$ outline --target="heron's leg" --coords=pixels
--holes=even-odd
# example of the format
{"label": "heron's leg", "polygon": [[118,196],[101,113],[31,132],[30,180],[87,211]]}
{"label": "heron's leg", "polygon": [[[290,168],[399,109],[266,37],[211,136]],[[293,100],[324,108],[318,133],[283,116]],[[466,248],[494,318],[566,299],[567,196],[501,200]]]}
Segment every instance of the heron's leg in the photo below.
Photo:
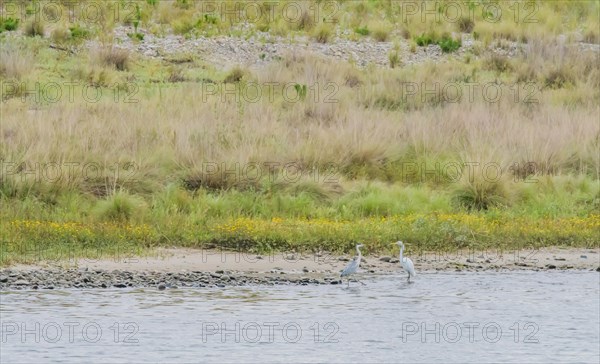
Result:
{"label": "heron's leg", "polygon": [[363,285],[364,286],[365,286],[367,285],[363,282],[357,279],[357,281]]}
{"label": "heron's leg", "polygon": [[407,281],[410,282],[410,278],[411,276],[409,272],[408,275]]}

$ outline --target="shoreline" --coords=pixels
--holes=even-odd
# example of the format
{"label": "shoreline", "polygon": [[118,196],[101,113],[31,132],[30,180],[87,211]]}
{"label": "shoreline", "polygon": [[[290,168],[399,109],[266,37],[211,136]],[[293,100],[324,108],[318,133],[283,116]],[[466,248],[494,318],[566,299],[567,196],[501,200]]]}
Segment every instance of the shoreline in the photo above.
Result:
{"label": "shoreline", "polygon": [[[353,255],[319,254],[310,255],[280,252],[267,255],[260,255],[242,252],[183,248],[168,249],[160,248],[143,257],[107,258],[96,260],[82,259],[54,262],[41,262],[29,265],[19,264],[2,268],[0,272],[0,290],[24,289],[101,288],[153,288],[160,289],[187,287],[219,287],[253,285],[279,285],[340,284],[339,273],[348,263]],[[447,253],[406,254],[414,261],[417,273],[438,272],[528,271],[553,270],[573,270],[600,271],[600,249],[548,247],[538,249],[497,252],[491,251],[469,251],[465,250]],[[363,255],[360,272],[355,277],[360,279],[377,274],[395,274],[404,277],[405,273],[399,263],[397,256]]]}

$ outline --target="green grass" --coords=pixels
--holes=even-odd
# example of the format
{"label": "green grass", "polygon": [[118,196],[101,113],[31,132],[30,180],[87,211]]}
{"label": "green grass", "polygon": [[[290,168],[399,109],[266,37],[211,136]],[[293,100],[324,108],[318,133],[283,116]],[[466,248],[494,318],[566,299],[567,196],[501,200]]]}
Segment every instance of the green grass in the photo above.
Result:
{"label": "green grass", "polygon": [[[518,182],[507,186],[514,194],[511,205],[489,203],[484,209],[477,209],[479,202],[466,199],[464,191],[459,194],[472,208],[455,205],[456,192],[415,186],[391,186],[379,183],[357,184],[341,195],[328,193],[317,185],[299,185],[273,193],[269,188],[262,191],[213,191],[205,189],[191,191],[173,183],[163,190],[144,197],[120,191],[105,198],[96,198],[75,192],[59,192],[50,200],[43,200],[33,192],[20,198],[3,197],[0,224],[3,232],[0,265],[33,262],[40,257],[56,258],[68,252],[70,257],[113,256],[127,252],[141,253],[156,247],[197,247],[216,246],[234,248],[241,246],[249,251],[262,252],[288,250],[348,252],[356,241],[368,243],[371,254],[389,252],[388,242],[402,239],[419,249],[437,251],[468,248],[481,249],[493,248],[512,249],[558,245],[593,248],[597,246],[597,232],[600,227],[600,217],[597,213],[600,202],[599,184],[588,178],[555,177],[541,179],[536,186]],[[499,192],[485,188],[476,195],[480,198],[495,201]]]}

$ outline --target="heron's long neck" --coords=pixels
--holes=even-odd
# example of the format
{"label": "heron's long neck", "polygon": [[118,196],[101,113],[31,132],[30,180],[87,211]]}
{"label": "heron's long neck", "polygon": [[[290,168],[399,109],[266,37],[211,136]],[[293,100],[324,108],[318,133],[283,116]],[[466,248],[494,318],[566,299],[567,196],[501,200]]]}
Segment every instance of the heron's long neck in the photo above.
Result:
{"label": "heron's long neck", "polygon": [[356,248],[358,256],[359,257],[361,257],[360,247],[359,249],[358,245]]}
{"label": "heron's long neck", "polygon": [[399,260],[402,261],[403,261],[403,254],[404,246],[401,246]]}

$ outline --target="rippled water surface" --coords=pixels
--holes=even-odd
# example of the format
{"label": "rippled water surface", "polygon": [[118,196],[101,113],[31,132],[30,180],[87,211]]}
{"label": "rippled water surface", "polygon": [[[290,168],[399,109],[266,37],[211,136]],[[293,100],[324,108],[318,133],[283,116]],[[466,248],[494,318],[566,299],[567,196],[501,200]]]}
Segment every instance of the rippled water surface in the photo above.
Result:
{"label": "rippled water surface", "polygon": [[318,286],[243,287],[212,289],[174,289],[163,291],[152,289],[112,290],[17,291],[2,292],[0,310],[2,325],[0,359],[1,363],[28,362],[209,362],[358,362],[362,363],[385,362],[583,362],[598,363],[600,359],[600,275],[596,272],[531,272],[493,273],[422,273],[414,283],[408,285],[403,276],[374,276],[364,280],[366,287],[355,283],[349,287],[336,285]]}

